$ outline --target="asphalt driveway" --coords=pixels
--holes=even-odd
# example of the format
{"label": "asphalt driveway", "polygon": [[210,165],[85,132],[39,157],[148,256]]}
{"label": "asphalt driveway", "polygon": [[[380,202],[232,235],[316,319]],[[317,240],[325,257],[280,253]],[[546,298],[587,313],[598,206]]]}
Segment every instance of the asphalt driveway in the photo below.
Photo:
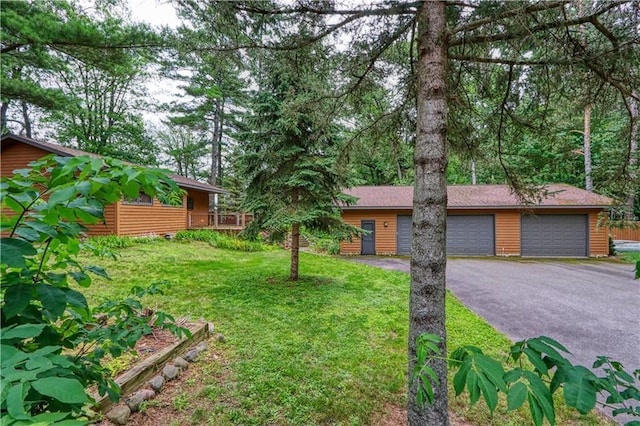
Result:
{"label": "asphalt driveway", "polygon": [[[640,280],[633,280],[634,266],[600,261],[573,261],[486,259],[448,259],[447,270],[447,286],[464,304],[514,341],[544,335],[551,337],[565,345],[574,354],[568,358],[573,362],[590,367],[598,355],[607,355],[623,364],[628,372],[640,368]],[[352,260],[384,268],[409,272],[409,262],[406,258],[383,257],[359,257]]]}

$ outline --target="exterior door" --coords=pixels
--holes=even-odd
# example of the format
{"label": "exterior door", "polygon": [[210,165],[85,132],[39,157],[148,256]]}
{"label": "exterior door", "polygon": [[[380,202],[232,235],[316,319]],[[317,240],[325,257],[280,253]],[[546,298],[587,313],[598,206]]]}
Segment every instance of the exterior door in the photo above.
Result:
{"label": "exterior door", "polygon": [[361,220],[361,228],[366,231],[368,231],[367,235],[362,235],[361,240],[361,255],[376,255],[375,244],[375,220]]}
{"label": "exterior door", "polygon": [[411,254],[412,232],[412,216],[408,215],[397,215],[397,254],[402,255],[406,255]]}
{"label": "exterior door", "polygon": [[560,257],[583,257],[588,256],[588,215],[554,214],[543,214],[539,215],[523,215],[521,221],[521,256]]}

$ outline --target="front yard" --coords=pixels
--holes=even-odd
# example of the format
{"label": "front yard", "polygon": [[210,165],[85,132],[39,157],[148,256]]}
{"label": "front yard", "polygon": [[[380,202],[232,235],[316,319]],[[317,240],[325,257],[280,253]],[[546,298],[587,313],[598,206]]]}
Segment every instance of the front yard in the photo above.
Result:
{"label": "front yard", "polygon": [[[386,271],[326,256],[301,253],[300,282],[287,282],[289,253],[281,250],[249,253],[216,249],[205,243],[161,242],[141,244],[122,250],[119,260],[87,258],[84,263],[99,263],[109,271],[113,281],[96,280],[86,293],[91,302],[124,297],[132,286],[164,281],[165,295],[146,298],[146,306],[191,319],[203,318],[215,324],[216,330],[225,336],[227,343],[217,343],[215,349],[225,361],[224,366],[205,365],[193,381],[201,383],[200,391],[181,394],[182,402],[175,407],[175,418],[162,420],[163,424],[261,424],[342,424],[346,425],[379,424],[390,407],[401,412],[405,402],[409,277],[406,273]],[[464,345],[476,345],[491,354],[503,354],[510,345],[509,340],[468,310],[449,293],[447,312],[449,349]],[[474,424],[530,424],[528,408],[505,414],[505,404],[491,417],[484,405],[479,404],[469,410],[467,397],[451,400],[452,411]],[[602,424],[603,419],[594,415],[583,417],[563,406],[558,409],[558,424]]]}

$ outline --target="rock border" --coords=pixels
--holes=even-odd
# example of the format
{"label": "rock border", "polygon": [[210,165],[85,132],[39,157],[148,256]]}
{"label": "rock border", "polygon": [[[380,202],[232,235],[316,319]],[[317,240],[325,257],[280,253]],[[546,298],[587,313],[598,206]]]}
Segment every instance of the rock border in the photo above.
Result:
{"label": "rock border", "polygon": [[[145,359],[128,370],[116,378],[115,382],[120,386],[122,398],[126,400],[125,396],[131,394],[147,384],[152,376],[156,376],[153,384],[149,383],[153,389],[146,389],[154,393],[155,386],[161,389],[164,383],[164,379],[161,384],[156,373],[166,368],[165,364],[171,359],[175,360],[172,365],[175,367],[175,361],[182,354],[186,352],[182,361],[177,363],[184,366],[184,362],[188,362],[187,355],[192,353],[192,361],[194,361],[198,354],[206,349],[206,343],[202,342],[211,335],[214,329],[213,323],[193,323],[185,325],[191,332],[191,337],[184,337],[179,341],[157,353]],[[95,393],[93,396],[96,402],[95,409],[99,411],[104,412],[114,404],[107,395],[101,396]],[[175,372],[171,369],[171,373]]]}

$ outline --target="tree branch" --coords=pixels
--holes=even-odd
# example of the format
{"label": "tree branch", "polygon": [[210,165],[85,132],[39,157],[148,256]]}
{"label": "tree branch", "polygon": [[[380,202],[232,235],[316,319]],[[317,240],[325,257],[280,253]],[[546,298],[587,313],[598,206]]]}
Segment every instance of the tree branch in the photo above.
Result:
{"label": "tree branch", "polygon": [[449,59],[457,61],[462,61],[480,63],[484,63],[499,64],[513,66],[534,66],[557,65],[568,65],[583,62],[579,60],[556,59],[550,60],[513,60],[497,58],[476,57],[465,55],[449,55]]}
{"label": "tree branch", "polygon": [[629,2],[631,0],[617,0],[606,4],[602,9],[590,15],[569,20],[556,21],[543,24],[530,28],[526,28],[519,31],[509,32],[491,35],[479,35],[467,38],[463,36],[449,41],[448,45],[451,47],[463,44],[484,44],[499,41],[505,41],[519,38],[526,35],[532,35],[544,31],[557,28],[575,26],[590,22],[595,17],[599,16],[616,7]]}
{"label": "tree branch", "polygon": [[472,31],[486,24],[495,22],[499,20],[526,13],[530,13],[553,9],[562,6],[569,2],[566,0],[561,1],[535,4],[529,6],[510,10],[499,15],[493,16],[468,23],[455,28],[449,33],[452,35],[462,32]]}

